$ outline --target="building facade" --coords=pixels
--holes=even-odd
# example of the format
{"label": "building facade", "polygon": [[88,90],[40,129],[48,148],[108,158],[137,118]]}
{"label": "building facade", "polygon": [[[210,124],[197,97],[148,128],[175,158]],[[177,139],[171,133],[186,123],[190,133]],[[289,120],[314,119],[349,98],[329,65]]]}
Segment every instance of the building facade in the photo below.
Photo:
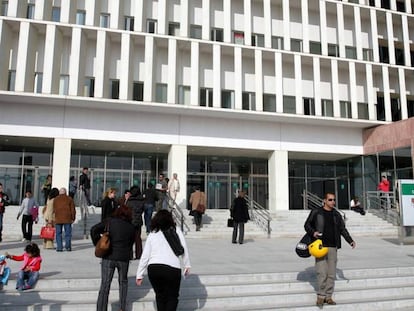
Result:
{"label": "building facade", "polygon": [[412,177],[412,139],[397,148],[370,154],[364,153],[364,132],[370,128],[407,120],[414,116],[414,2],[410,0],[359,1],[287,0],[130,0],[77,0],[1,0],[0,35],[0,180],[17,203],[26,189],[30,188],[40,197],[41,184],[49,173],[53,175],[53,186],[67,186],[70,176],[78,176],[83,166],[90,167],[94,202],[98,202],[105,187],[114,186],[121,192],[133,184],[144,187],[161,173],[171,176],[177,172],[182,187],[177,200],[184,208],[192,187],[199,184],[208,194],[208,208],[228,208],[237,188],[246,189],[250,197],[272,211],[302,208],[301,195],[304,189],[321,195],[324,191],[335,191],[340,207],[347,207],[350,197],[373,188],[384,170],[392,179]]}

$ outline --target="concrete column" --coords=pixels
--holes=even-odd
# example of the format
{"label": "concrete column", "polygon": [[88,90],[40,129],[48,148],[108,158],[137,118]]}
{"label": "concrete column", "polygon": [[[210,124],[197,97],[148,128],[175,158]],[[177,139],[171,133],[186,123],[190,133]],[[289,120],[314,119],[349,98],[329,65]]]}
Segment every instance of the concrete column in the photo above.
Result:
{"label": "concrete column", "polygon": [[33,92],[34,80],[35,62],[35,58],[36,36],[30,22],[22,21],[20,24],[20,28],[18,44],[17,54],[16,74],[15,91],[20,92]]}
{"label": "concrete column", "polygon": [[52,1],[48,0],[36,0],[35,7],[35,12],[34,19],[37,20],[50,20],[51,16],[52,6]]}
{"label": "concrete column", "polygon": [[252,45],[251,37],[252,35],[252,30],[251,11],[251,0],[244,0],[244,31],[245,29],[244,36],[244,44],[250,46]]}
{"label": "concrete column", "polygon": [[131,52],[131,37],[129,33],[122,33],[121,38],[121,54],[120,65],[122,74],[120,76],[120,80],[119,99],[124,100],[132,99],[132,73],[130,68],[132,68],[131,59],[132,61]]}
{"label": "concrete column", "polygon": [[202,39],[205,40],[210,40],[210,0],[202,0]]}
{"label": "concrete column", "polygon": [[365,65],[366,77],[366,88],[368,104],[369,120],[376,120],[377,118],[375,102],[376,104],[376,97],[375,92],[376,92],[373,86],[372,66],[371,64],[367,64]]}
{"label": "concrete column", "polygon": [[218,44],[213,44],[213,98],[213,107],[218,108],[222,107],[221,106],[221,46]]}
{"label": "concrete column", "polygon": [[62,48],[62,36],[61,32],[57,29],[56,25],[48,24],[46,27],[45,54],[44,59],[49,61],[43,62],[43,76],[42,93],[51,94],[59,94],[60,71],[60,67]]}
{"label": "concrete column", "polygon": [[75,23],[76,17],[76,3],[73,1],[67,0],[61,2],[61,6],[60,21],[63,23]]}
{"label": "concrete column", "polygon": [[289,51],[291,47],[290,40],[290,17],[289,0],[282,0],[283,20],[283,31],[284,37],[283,35],[284,41],[284,49],[288,51]]}
{"label": "concrete column", "polygon": [[53,164],[52,187],[59,188],[64,187],[68,190],[69,179],[70,175],[70,169],[71,147],[71,139],[67,138],[54,138]]}
{"label": "concrete column", "polygon": [[10,38],[12,33],[8,24],[2,19],[0,22],[0,52],[3,57],[0,57],[0,75],[3,79],[0,79],[0,90],[7,90],[8,79],[5,77],[8,77],[9,66],[10,46],[11,39]]}
{"label": "concrete column", "polygon": [[224,17],[223,22],[223,29],[224,27],[223,34],[223,41],[227,43],[231,43],[232,41],[232,26],[231,28],[232,23],[231,4],[231,0],[223,0],[223,13]]}
{"label": "concrete column", "polygon": [[404,52],[405,66],[410,67],[414,64],[411,63],[410,44],[409,34],[408,29],[408,23],[407,16],[405,15],[401,15],[402,22],[403,42],[404,48]]}
{"label": "concrete column", "polygon": [[143,78],[144,80],[144,101],[147,102],[151,102],[153,98],[153,71],[154,49],[154,37],[150,36],[146,36],[145,39],[145,74]]}
{"label": "concrete column", "polygon": [[124,29],[123,21],[124,15],[123,17],[124,7],[123,9],[124,1],[122,0],[110,0],[112,1],[108,1],[108,12],[110,15],[110,23],[109,27],[112,29]]}
{"label": "concrete column", "polygon": [[321,49],[322,55],[328,56],[327,30],[327,22],[326,5],[326,1],[324,0],[319,0],[319,4],[320,24],[320,33]]}
{"label": "concrete column", "polygon": [[176,202],[185,212],[187,204],[187,146],[183,145],[172,145],[169,152],[168,157],[168,178],[171,179],[174,173],[177,173],[180,184],[180,191],[177,195]]}
{"label": "concrete column", "polygon": [[355,62],[350,61],[348,64],[349,66],[349,76],[350,92],[351,108],[352,118],[354,119],[358,119],[358,112],[357,95],[356,74]]}
{"label": "concrete column", "polygon": [[257,49],[256,51],[255,49],[255,91],[256,107],[256,111],[263,111],[263,67],[262,50]]}
{"label": "concrete column", "polygon": [[24,16],[20,13],[24,10],[23,9],[22,7],[24,4],[27,5],[27,1],[25,4],[24,1],[23,1],[13,0],[15,1],[8,1],[8,5],[7,16],[12,17],[22,17]]}
{"label": "concrete column", "polygon": [[180,9],[180,15],[181,13],[180,22],[180,35],[183,37],[188,37],[189,35],[189,21],[188,23],[189,17],[189,6],[188,1],[190,0],[181,0]]}
{"label": "concrete column", "polygon": [[382,66],[382,75],[383,87],[384,99],[385,117],[385,121],[389,121],[390,122],[392,121],[391,112],[391,105],[390,92],[389,79],[389,75],[388,66]]}
{"label": "concrete column", "polygon": [[145,29],[144,26],[145,20],[144,22],[143,18],[144,0],[135,0],[135,5],[134,5],[132,13],[134,17],[134,31],[141,32]]}
{"label": "concrete column", "polygon": [[274,150],[268,160],[268,169],[269,167],[268,175],[269,187],[268,191],[269,195],[269,210],[272,214],[280,210],[289,210],[289,183],[288,160],[288,152],[284,151]]}
{"label": "concrete column", "polygon": [[339,93],[339,87],[338,80],[339,82],[338,71],[338,63],[336,59],[332,59],[331,62],[331,73],[332,77],[331,81],[332,85],[331,84],[332,90],[333,110],[333,116],[339,118],[340,116]]}
{"label": "concrete column", "polygon": [[408,118],[408,115],[407,106],[405,103],[407,102],[406,89],[405,70],[402,68],[398,68],[399,81],[400,91],[399,89],[400,96],[401,110],[401,114],[402,120],[404,120]]}
{"label": "concrete column", "polygon": [[271,48],[272,46],[272,31],[271,12],[271,0],[264,0],[263,2],[264,22],[264,33],[265,47],[267,48]]}
{"label": "concrete column", "polygon": [[303,52],[308,53],[309,53],[310,49],[309,44],[309,33],[308,35],[309,25],[308,6],[308,0],[301,0],[301,5],[302,25],[302,32],[303,48]]}
{"label": "concrete column", "polygon": [[412,13],[410,14],[414,13],[414,11],[412,9],[411,0],[405,0],[405,3],[406,11],[408,14]]}
{"label": "concrete column", "polygon": [[177,102],[176,95],[176,90],[178,86],[176,82],[177,78],[176,77],[176,73],[177,67],[176,69],[177,57],[177,40],[172,38],[168,40],[168,76],[167,99],[167,103],[174,104]]}
{"label": "concrete column", "polygon": [[279,52],[275,52],[275,67],[276,97],[276,112],[281,113],[283,113],[283,83],[282,62],[282,54]]}
{"label": "concrete column", "polygon": [[386,12],[386,17],[387,35],[388,41],[389,59],[389,63],[393,65],[395,65],[396,64],[395,55],[394,34],[393,36],[393,22],[392,20],[393,16],[391,12],[387,11]]}
{"label": "concrete column", "polygon": [[200,71],[199,64],[200,57],[199,52],[199,43],[195,41],[191,41],[191,84],[190,105],[195,106],[199,106],[199,69]]}
{"label": "concrete column", "polygon": [[234,109],[237,110],[242,110],[242,84],[243,86],[242,80],[243,82],[242,75],[242,49],[239,47],[235,47],[234,50],[234,86],[235,100],[235,104]]}
{"label": "concrete column", "polygon": [[85,49],[80,48],[85,46],[84,41],[82,34],[82,29],[77,27],[73,27],[72,30],[71,51],[70,55],[69,78],[69,87],[68,94],[72,96],[84,95],[81,91],[83,85],[84,77],[84,71],[85,53]]}
{"label": "concrete column", "polygon": [[337,3],[337,25],[338,37],[339,53],[340,57],[346,58],[345,57],[346,54],[345,49],[345,43],[344,45],[345,39],[344,20],[343,11],[343,7],[342,3]]}
{"label": "concrete column", "polygon": [[359,60],[363,60],[362,41],[361,22],[360,11],[360,7],[356,6],[354,6],[354,14],[355,34],[355,41],[356,45],[357,59]]}
{"label": "concrete column", "polygon": [[321,87],[320,74],[320,58],[318,57],[313,57],[313,85],[314,91],[315,113],[316,116],[322,116],[321,99],[320,91]]}
{"label": "concrete column", "polygon": [[302,89],[301,60],[301,56],[298,54],[294,54],[294,61],[295,81],[295,94],[296,110],[296,114],[301,115],[305,114],[304,113],[302,99]]}
{"label": "concrete column", "polygon": [[372,36],[371,34],[372,43],[371,41],[373,53],[373,58],[374,62],[379,62],[378,40],[378,33],[376,15],[376,10],[374,9],[370,9],[370,14],[371,30]]}
{"label": "concrete column", "polygon": [[101,11],[101,1],[85,1],[85,8],[86,14],[85,21],[85,25],[90,26],[98,26],[99,24],[100,15]]}
{"label": "concrete column", "polygon": [[108,68],[107,61],[108,51],[107,47],[109,39],[105,30],[97,30],[96,50],[95,73],[95,92],[94,97],[99,98],[107,98],[109,93],[109,84],[107,72],[108,72]]}
{"label": "concrete column", "polygon": [[158,15],[157,24],[158,22],[157,33],[160,34],[164,35],[168,34],[167,29],[168,29],[167,18],[166,5],[167,7],[166,0],[158,0]]}

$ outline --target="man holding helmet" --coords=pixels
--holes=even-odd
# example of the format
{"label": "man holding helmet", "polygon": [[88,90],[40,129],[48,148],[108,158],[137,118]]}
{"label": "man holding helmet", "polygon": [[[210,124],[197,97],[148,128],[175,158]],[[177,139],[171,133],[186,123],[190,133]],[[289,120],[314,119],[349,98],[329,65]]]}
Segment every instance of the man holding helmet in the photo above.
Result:
{"label": "man holding helmet", "polygon": [[332,298],[334,287],[336,274],[337,254],[337,249],[341,248],[341,234],[353,249],[357,245],[350,235],[340,214],[335,208],[335,194],[327,192],[324,197],[323,207],[312,210],[307,219],[304,226],[307,233],[311,236],[317,239],[312,246],[309,246],[309,252],[315,256],[315,268],[317,276],[318,289],[316,305],[322,307],[324,303],[331,305],[337,304]]}

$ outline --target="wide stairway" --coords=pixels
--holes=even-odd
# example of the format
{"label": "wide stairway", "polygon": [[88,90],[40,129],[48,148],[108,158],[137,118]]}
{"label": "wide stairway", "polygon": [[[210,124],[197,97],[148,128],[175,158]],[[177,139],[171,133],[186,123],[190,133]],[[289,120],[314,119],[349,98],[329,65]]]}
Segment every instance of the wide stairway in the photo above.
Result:
{"label": "wide stairway", "polygon": [[[178,310],[239,310],[319,310],[315,305],[315,276],[312,259],[300,259],[299,264],[306,262],[305,269],[299,269],[295,272],[284,272],[283,268],[260,273],[240,271],[229,265],[228,273],[209,273],[191,274],[182,284]],[[15,290],[15,276],[11,277],[9,283],[0,293],[0,311],[45,310],[95,310],[96,298],[100,283],[98,260],[94,259],[89,240],[70,253],[57,255],[52,251],[51,256],[68,255],[59,257],[63,265],[71,265],[75,276],[68,273],[61,275],[58,270],[51,274],[45,273],[34,290],[22,293]],[[414,310],[414,263],[409,265],[365,268],[338,269],[335,291],[335,299],[341,303],[337,307],[324,305],[324,309],[347,310]],[[309,212],[301,211],[279,212],[272,216],[272,232],[268,240],[268,234],[251,222],[246,225],[246,239],[253,241],[242,246],[230,243],[232,228],[227,227],[228,210],[208,210],[203,218],[204,224],[200,232],[196,232],[190,216],[185,216],[190,229],[185,236],[192,241],[192,252],[196,251],[197,239],[211,240],[210,244],[221,243],[222,247],[217,248],[218,256],[210,252],[204,257],[205,265],[225,265],[227,260],[221,253],[227,248],[232,255],[242,259],[244,265],[255,265],[255,261],[247,262],[252,256],[243,252],[254,246],[256,240],[269,241],[274,245],[280,239],[298,238],[303,235],[303,224]],[[374,236],[383,236],[391,239],[397,236],[397,228],[370,213],[364,216],[347,210],[347,226],[353,237]],[[156,310],[154,303],[154,293],[146,277],[142,287],[136,287],[134,283],[133,271],[130,271],[128,298],[130,304],[128,310],[139,311]],[[12,214],[13,209],[9,207],[4,230],[8,241],[13,236],[20,239],[20,227]],[[118,285],[115,279],[112,284],[109,299],[109,310],[118,311]],[[94,271],[82,276],[81,272],[75,272],[83,257],[92,257],[86,264]],[[77,219],[74,228],[74,237],[82,240],[84,231],[83,220]],[[279,258],[268,258],[272,262],[278,262],[279,267],[284,263],[279,261],[287,255],[286,260],[297,260],[293,250],[288,254],[279,252]],[[95,214],[91,214],[89,220],[91,224],[99,221],[100,214],[99,207]],[[21,243],[8,242],[8,247],[15,247]],[[35,235],[40,230],[40,224],[36,224]],[[1,243],[2,253],[7,244]],[[136,269],[137,262],[133,261],[132,265]],[[227,240],[223,244],[218,240]],[[192,263],[197,267],[197,260]]]}

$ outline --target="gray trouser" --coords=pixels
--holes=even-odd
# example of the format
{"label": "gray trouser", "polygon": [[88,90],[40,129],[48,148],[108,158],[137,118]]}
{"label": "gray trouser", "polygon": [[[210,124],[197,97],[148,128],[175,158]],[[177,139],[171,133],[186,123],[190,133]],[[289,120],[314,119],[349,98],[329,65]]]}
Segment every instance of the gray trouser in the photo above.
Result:
{"label": "gray trouser", "polygon": [[328,254],[322,258],[315,258],[315,268],[317,276],[318,289],[317,294],[320,297],[324,297],[331,298],[334,291],[335,280],[336,276],[337,254],[337,248],[333,247],[329,247]]}
{"label": "gray trouser", "polygon": [[239,228],[239,243],[243,243],[244,239],[244,223],[242,222],[238,222],[234,221],[233,229],[232,240],[233,242],[237,242],[237,238],[238,230]]}

